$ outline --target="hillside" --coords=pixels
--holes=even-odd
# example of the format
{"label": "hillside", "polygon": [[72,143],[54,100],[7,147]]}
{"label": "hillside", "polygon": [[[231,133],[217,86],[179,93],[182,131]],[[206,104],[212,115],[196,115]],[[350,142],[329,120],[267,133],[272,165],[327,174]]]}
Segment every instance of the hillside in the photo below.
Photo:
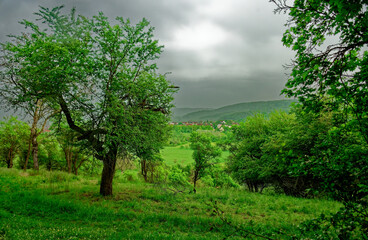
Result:
{"label": "hillside", "polygon": [[174,108],[173,110],[172,108],[173,117],[178,117],[183,116],[190,113],[195,112],[206,110],[212,110],[209,108]]}
{"label": "hillside", "polygon": [[[327,214],[336,212],[341,205],[335,202],[325,200],[296,198],[280,195],[251,193],[241,189],[227,188],[218,189],[210,187],[199,186],[197,194],[190,194],[188,190],[180,192],[173,186],[147,184],[140,181],[136,176],[134,181],[132,175],[125,175],[119,172],[115,175],[114,186],[114,195],[110,197],[103,197],[97,194],[98,190],[97,179],[89,176],[76,176],[57,171],[49,172],[42,170],[37,172],[0,168],[0,239],[18,240],[51,239],[172,239],[190,240],[199,239],[245,239],[242,231],[237,230],[237,226],[268,238],[264,239],[285,239],[284,231],[291,236],[300,234],[298,227],[303,221],[317,217],[321,213]],[[225,213],[220,215],[216,213],[216,207]],[[232,224],[224,223],[223,218],[230,219]],[[307,236],[300,236],[304,239],[314,239]]]}
{"label": "hillside", "polygon": [[273,101],[268,101],[248,102],[230,105],[226,106],[216,109],[202,109],[200,110],[193,108],[194,109],[186,108],[185,111],[179,108],[175,109],[174,108],[172,120],[176,122],[185,121],[207,121],[229,120],[233,120],[237,121],[245,119],[246,117],[258,112],[267,114],[275,110],[281,110],[288,111],[291,103],[296,102],[296,100],[277,100]]}

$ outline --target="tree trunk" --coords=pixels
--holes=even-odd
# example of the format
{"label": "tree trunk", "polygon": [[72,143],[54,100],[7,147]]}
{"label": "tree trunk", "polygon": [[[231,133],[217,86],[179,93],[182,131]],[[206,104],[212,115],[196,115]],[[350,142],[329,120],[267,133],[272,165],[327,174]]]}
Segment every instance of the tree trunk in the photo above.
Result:
{"label": "tree trunk", "polygon": [[112,185],[115,172],[116,163],[117,159],[117,149],[113,149],[109,151],[109,152],[106,156],[103,161],[103,168],[101,180],[100,189],[100,194],[104,196],[107,196],[112,195]]}
{"label": "tree trunk", "polygon": [[37,137],[34,137],[32,140],[32,152],[34,167],[35,170],[39,170],[38,153],[38,146]]}
{"label": "tree trunk", "polygon": [[146,183],[147,181],[147,170],[146,161],[145,159],[141,159],[141,173],[143,176],[145,180]]}
{"label": "tree trunk", "polygon": [[[32,142],[32,153],[34,165],[34,170],[39,170],[38,153],[38,144],[37,139],[38,137],[43,131],[49,118],[51,117],[59,111],[57,111],[51,114],[45,118],[42,126],[38,133],[37,129],[37,125],[39,121],[45,113],[45,109],[43,103],[39,98],[36,102],[36,106],[33,115],[33,121],[31,129],[30,141]],[[26,165],[28,164],[29,154],[30,153],[28,153],[25,166]]]}
{"label": "tree trunk", "polygon": [[72,153],[73,155],[72,151],[72,147],[65,147],[64,151],[65,155],[65,158],[67,163],[68,173],[71,173],[72,169],[72,158],[73,156]]}
{"label": "tree trunk", "polygon": [[78,165],[78,159],[80,164],[83,160],[79,158],[81,157],[77,149],[71,158],[72,162],[71,161],[72,165],[71,168],[72,172],[76,175],[78,174],[78,170],[81,165],[82,164]]}
{"label": "tree trunk", "polygon": [[73,172],[74,172],[75,175],[78,175],[78,169],[80,169],[76,167]]}
{"label": "tree trunk", "polygon": [[197,171],[194,172],[193,185],[194,183],[193,188],[193,193],[196,193],[196,183],[198,179],[199,176],[199,172]]}
{"label": "tree trunk", "polygon": [[11,148],[8,153],[8,158],[6,162],[7,162],[7,168],[12,168],[13,166],[13,160],[14,156],[13,152],[13,148]]}
{"label": "tree trunk", "polygon": [[24,167],[24,171],[28,170],[27,169],[28,164],[30,156],[32,143],[32,132],[31,130],[30,138],[28,144],[28,148],[26,157]]}
{"label": "tree trunk", "polygon": [[39,98],[36,102],[36,106],[33,115],[33,120],[31,128],[31,131],[30,140],[32,144],[32,152],[34,167],[35,170],[39,170],[38,155],[38,151],[37,132],[37,124],[39,120],[40,116],[39,115],[40,109],[42,105],[41,99],[40,101]]}
{"label": "tree trunk", "polygon": [[12,168],[13,167],[13,163],[12,159],[9,159],[7,162],[7,168]]}

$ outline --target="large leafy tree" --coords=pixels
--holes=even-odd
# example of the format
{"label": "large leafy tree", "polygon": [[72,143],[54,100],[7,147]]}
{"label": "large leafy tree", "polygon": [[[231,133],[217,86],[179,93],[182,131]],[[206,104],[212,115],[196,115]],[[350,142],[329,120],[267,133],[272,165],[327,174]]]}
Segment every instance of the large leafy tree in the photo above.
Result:
{"label": "large leafy tree", "polygon": [[268,179],[267,178],[268,174],[266,172],[267,167],[265,167],[266,163],[261,160],[262,156],[262,145],[266,140],[270,133],[269,124],[264,115],[258,114],[252,117],[248,117],[246,122],[242,123],[238,126],[236,126],[232,129],[234,138],[233,141],[233,145],[231,149],[232,154],[229,160],[228,166],[235,179],[242,184],[247,184],[249,190],[257,192],[262,190]]}
{"label": "large leafy tree", "polygon": [[[366,177],[367,158],[366,153],[368,141],[368,50],[368,1],[364,0],[297,0],[293,1],[281,0],[270,0],[277,5],[276,12],[288,12],[289,18],[287,28],[282,40],[285,45],[293,49],[297,53],[291,66],[292,72],[283,92],[290,97],[298,97],[306,110],[318,113],[325,111],[326,107],[336,113],[343,113],[343,117],[338,120],[340,124],[330,131],[329,135],[334,137],[328,138],[322,145],[324,158],[312,158],[313,162],[320,165],[318,173],[323,173],[325,178],[324,187],[334,193],[334,197],[344,202],[345,209],[334,216],[331,222],[334,227],[341,227],[339,239],[353,239],[351,233],[355,229],[361,229],[365,238],[368,224],[367,205],[367,187],[368,183]],[[348,185],[350,191],[345,191]]]}
{"label": "large leafy tree", "polygon": [[66,166],[68,173],[72,172],[76,175],[78,175],[78,171],[82,164],[89,159],[88,153],[88,149],[84,148],[84,146],[79,145],[77,139],[78,134],[74,131],[70,129],[68,125],[64,122],[59,122],[57,126],[52,126],[55,131],[56,138],[55,140],[59,143],[64,155]]}
{"label": "large leafy tree", "polygon": [[335,0],[331,1],[325,0],[297,0],[293,1],[281,0],[270,0],[277,5],[276,12],[288,12],[290,17],[287,23],[288,28],[285,32],[282,40],[285,46],[292,48],[296,52],[296,56],[291,66],[292,70],[290,77],[283,92],[290,97],[298,97],[308,110],[318,111],[322,109],[322,105],[327,103],[334,109],[342,108],[353,117],[354,121],[352,122],[361,133],[367,143],[368,141],[368,104],[368,86],[367,82],[368,72],[368,52],[366,48],[368,44],[368,2],[364,0]]}
{"label": "large leafy tree", "polygon": [[[175,91],[164,75],[158,74],[155,62],[162,51],[162,47],[153,38],[153,29],[145,19],[135,25],[122,18],[116,18],[116,25],[112,25],[107,17],[102,13],[90,19],[82,16],[76,16],[74,9],[67,15],[61,13],[62,7],[57,7],[53,9],[41,8],[37,15],[41,21],[35,23],[23,21],[24,26],[30,29],[29,33],[14,37],[14,41],[3,45],[4,55],[11,65],[2,70],[6,78],[11,78],[14,84],[4,86],[8,98],[18,102],[27,102],[31,99],[40,99],[53,109],[61,111],[65,118],[69,127],[78,134],[78,140],[83,142],[94,151],[95,157],[103,161],[103,168],[100,191],[101,195],[112,195],[112,183],[117,159],[119,155],[130,153],[134,154],[141,144],[147,145],[145,134],[148,129],[166,125],[171,107],[172,95]],[[43,23],[49,29],[43,30]]]}

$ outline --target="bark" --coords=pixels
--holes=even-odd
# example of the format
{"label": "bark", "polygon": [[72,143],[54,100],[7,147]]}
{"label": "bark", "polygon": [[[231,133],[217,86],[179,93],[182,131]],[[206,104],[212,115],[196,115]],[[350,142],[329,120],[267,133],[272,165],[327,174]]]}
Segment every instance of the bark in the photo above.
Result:
{"label": "bark", "polygon": [[35,170],[39,170],[38,153],[38,146],[37,137],[34,137],[32,140],[32,152],[34,167]]}
{"label": "bark", "polygon": [[12,168],[13,166],[14,151],[13,148],[10,148],[9,152],[8,153],[7,164],[7,168]]}
{"label": "bark", "polygon": [[147,170],[146,161],[147,160],[143,159],[141,161],[141,173],[143,176],[145,180],[146,183],[147,181]]}
{"label": "bark", "polygon": [[72,167],[72,147],[65,147],[64,150],[65,157],[67,165],[68,171],[68,173],[71,173]]}
{"label": "bark", "polygon": [[103,160],[103,168],[101,180],[100,189],[100,194],[104,196],[108,196],[112,195],[112,185],[115,172],[116,163],[117,159],[117,148],[115,149],[110,150]]}
{"label": "bark", "polygon": [[7,168],[12,168],[13,166],[13,162],[11,158],[7,163]]}
{"label": "bark", "polygon": [[193,181],[193,185],[194,183],[193,188],[193,193],[196,193],[196,183],[199,178],[198,179],[199,175],[199,172],[197,171],[195,171]]}
{"label": "bark", "polygon": [[33,120],[31,128],[30,141],[31,145],[32,143],[32,150],[30,146],[29,145],[26,162],[24,170],[26,170],[27,165],[29,160],[30,152],[32,152],[33,160],[34,164],[34,168],[35,170],[39,170],[38,155],[37,129],[37,124],[39,120],[40,116],[39,117],[39,112],[42,105],[42,104],[41,100],[37,100],[35,109],[33,115]]}
{"label": "bark", "polygon": [[[88,160],[88,158],[87,157],[82,155],[82,157],[79,157],[75,159],[75,162],[73,162],[73,171],[75,175],[78,175],[78,171],[79,169],[86,160]],[[79,159],[79,164],[78,162]],[[77,156],[79,156],[78,154]]]}
{"label": "bark", "polygon": [[31,132],[30,138],[28,144],[28,148],[26,157],[24,167],[24,171],[28,170],[27,169],[28,164],[30,156],[32,143],[32,134]]}
{"label": "bark", "polygon": [[[47,122],[50,118],[60,111],[55,111],[49,115],[45,118],[45,114],[47,110],[40,99],[39,98],[36,102],[36,106],[34,111],[33,114],[33,120],[31,128],[30,140],[28,150],[27,157],[25,163],[24,170],[26,170],[28,164],[31,151],[32,151],[33,160],[34,164],[34,168],[35,170],[39,170],[38,154],[38,144],[37,139],[39,135],[43,132]],[[44,118],[44,121],[40,130],[38,132],[37,129],[37,125],[41,118]],[[32,145],[32,150],[31,147],[31,143]]]}

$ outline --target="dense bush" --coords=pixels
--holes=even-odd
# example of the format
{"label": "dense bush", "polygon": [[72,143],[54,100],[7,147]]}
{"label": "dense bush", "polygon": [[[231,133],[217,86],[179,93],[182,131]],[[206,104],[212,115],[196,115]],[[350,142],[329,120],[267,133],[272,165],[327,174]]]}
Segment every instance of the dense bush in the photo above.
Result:
{"label": "dense bush", "polygon": [[280,113],[272,113],[268,119],[262,115],[258,115],[248,118],[246,122],[233,129],[234,141],[228,167],[234,177],[239,183],[248,185],[250,190],[259,191],[267,184],[271,184],[288,195],[301,196],[308,196],[320,193],[327,194],[338,200],[347,202],[362,199],[368,194],[361,188],[367,185],[368,179],[368,148],[359,132],[352,130],[342,122],[340,113],[327,110],[318,114],[304,112],[300,107],[295,107],[292,114]]}

